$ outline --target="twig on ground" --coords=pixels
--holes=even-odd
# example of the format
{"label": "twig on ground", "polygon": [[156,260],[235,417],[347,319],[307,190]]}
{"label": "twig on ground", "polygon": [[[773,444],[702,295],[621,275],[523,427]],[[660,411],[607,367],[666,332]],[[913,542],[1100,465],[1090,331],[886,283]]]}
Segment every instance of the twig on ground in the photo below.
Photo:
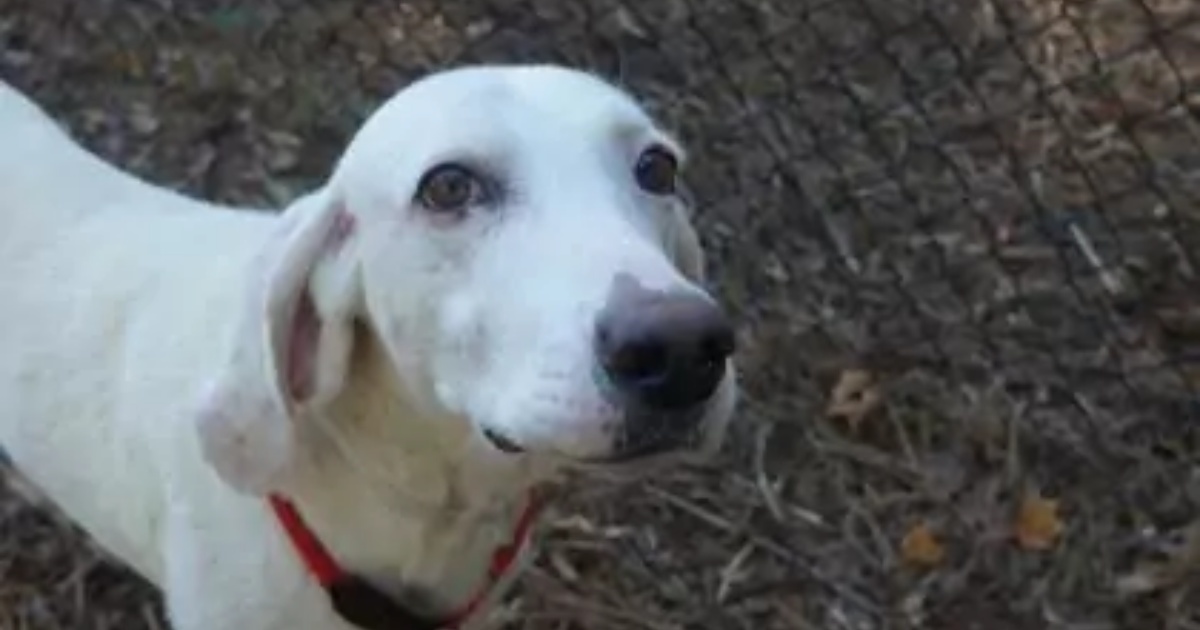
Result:
{"label": "twig on ground", "polygon": [[877,617],[883,615],[875,604],[840,581],[830,578],[795,551],[783,544],[755,532],[741,531],[728,520],[688,500],[666,491],[654,485],[648,485],[647,490],[650,494],[689,514],[708,525],[730,535],[742,535],[756,546],[792,567],[805,573],[816,582],[829,589],[847,602],[854,605],[864,612]]}

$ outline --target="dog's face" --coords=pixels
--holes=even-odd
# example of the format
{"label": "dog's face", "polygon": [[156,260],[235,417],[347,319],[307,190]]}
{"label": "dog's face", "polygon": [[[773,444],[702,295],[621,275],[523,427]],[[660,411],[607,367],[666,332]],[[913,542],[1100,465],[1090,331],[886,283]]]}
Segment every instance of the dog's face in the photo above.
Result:
{"label": "dog's face", "polygon": [[702,288],[702,258],[678,189],[683,150],[623,93],[588,75],[555,67],[462,69],[427,78],[399,94],[368,122],[348,151],[335,180],[355,221],[366,310],[412,390],[431,392],[434,403],[471,421],[499,450],[551,454],[586,460],[610,460],[715,445],[725,425],[734,398],[733,331],[723,312]]}
{"label": "dog's face", "polygon": [[[708,452],[720,442],[735,401],[734,332],[722,309],[703,288],[703,257],[682,198],[679,179],[685,160],[682,148],[623,92],[587,74],[550,66],[487,67],[446,71],[413,84],[384,104],[353,138],[312,218],[295,230],[315,253],[319,235],[342,225],[343,244],[334,267],[355,269],[337,289],[315,289],[315,324],[292,326],[320,331],[306,349],[279,349],[295,333],[274,332],[276,359],[296,373],[296,355],[318,363],[305,389],[336,389],[337,371],[345,335],[331,329],[340,296],[351,295],[387,350],[410,396],[439,413],[464,419],[499,452],[550,456],[594,463],[628,460],[656,454]],[[304,300],[277,299],[285,311]],[[342,220],[327,217],[331,206]]]}

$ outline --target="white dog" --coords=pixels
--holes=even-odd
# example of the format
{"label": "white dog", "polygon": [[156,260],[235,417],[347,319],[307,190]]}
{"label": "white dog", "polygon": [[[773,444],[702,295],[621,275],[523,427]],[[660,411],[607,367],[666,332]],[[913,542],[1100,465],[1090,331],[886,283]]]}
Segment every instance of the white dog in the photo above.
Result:
{"label": "white dog", "polygon": [[278,214],[214,206],[140,181],[79,148],[24,96],[0,85],[0,444],[34,487],[112,553],[162,589],[176,630],[322,630],[478,627],[527,555],[520,552],[537,507],[534,490],[557,473],[581,467],[607,470],[714,450],[735,405],[734,334],[723,312],[702,288],[702,254],[677,186],[684,153],[624,92],[583,72],[550,66],[484,66],[446,71],[418,81],[386,102],[355,135],[327,183]]}

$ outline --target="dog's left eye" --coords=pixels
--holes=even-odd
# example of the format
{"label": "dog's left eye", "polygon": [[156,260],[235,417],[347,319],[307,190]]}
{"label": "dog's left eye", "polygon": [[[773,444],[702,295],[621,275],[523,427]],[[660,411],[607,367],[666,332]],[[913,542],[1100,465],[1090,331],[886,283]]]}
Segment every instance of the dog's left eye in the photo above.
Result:
{"label": "dog's left eye", "polygon": [[416,197],[419,202],[430,211],[441,213],[455,213],[464,211],[474,205],[481,203],[484,191],[483,183],[473,171],[461,165],[450,163],[435,167],[426,173],[419,182]]}
{"label": "dog's left eye", "polygon": [[639,157],[634,169],[634,176],[640,188],[649,193],[656,195],[670,195],[676,193],[678,174],[678,160],[670,151],[663,147],[656,145],[645,150]]}

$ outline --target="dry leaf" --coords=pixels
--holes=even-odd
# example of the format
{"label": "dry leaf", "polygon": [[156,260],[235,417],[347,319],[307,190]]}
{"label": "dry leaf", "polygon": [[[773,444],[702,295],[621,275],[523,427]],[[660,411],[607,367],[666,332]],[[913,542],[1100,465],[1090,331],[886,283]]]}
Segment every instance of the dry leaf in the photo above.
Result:
{"label": "dry leaf", "polygon": [[905,535],[901,542],[900,550],[902,559],[907,563],[917,566],[928,567],[939,565],[944,559],[946,551],[927,522],[922,521],[911,528]]}
{"label": "dry leaf", "polygon": [[1015,534],[1018,544],[1026,550],[1040,551],[1049,549],[1055,544],[1063,529],[1063,525],[1059,515],[1059,501],[1042,497],[1033,492],[1023,498],[1018,513],[1015,526]]}
{"label": "dry leaf", "polygon": [[827,417],[844,421],[851,429],[856,431],[866,417],[879,407],[882,401],[882,396],[874,375],[867,370],[855,368],[843,371],[832,390],[829,404],[826,409]]}

